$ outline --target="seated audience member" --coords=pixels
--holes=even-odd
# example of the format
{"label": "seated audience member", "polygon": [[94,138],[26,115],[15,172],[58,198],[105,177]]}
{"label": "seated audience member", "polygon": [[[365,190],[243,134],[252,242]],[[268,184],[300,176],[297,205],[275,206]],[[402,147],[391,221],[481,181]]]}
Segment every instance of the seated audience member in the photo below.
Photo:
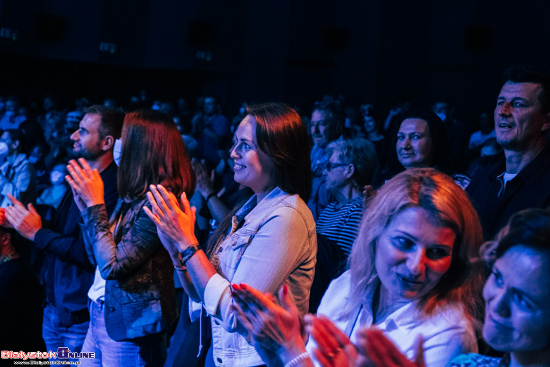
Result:
{"label": "seated audience member", "polygon": [[115,108],[115,109],[119,107],[117,102],[116,100],[111,98],[104,99],[103,106],[110,108]]}
{"label": "seated audience member", "polygon": [[504,157],[497,163],[481,171],[475,176],[467,190],[480,217],[485,239],[491,239],[507,222],[512,215],[521,210],[534,207],[545,208],[550,205],[550,148],[547,141],[547,134],[550,128],[550,75],[543,69],[527,66],[517,66],[508,69],[504,76],[505,82],[500,91],[494,113],[496,137],[497,143],[504,149]]}
{"label": "seated audience member", "polygon": [[88,107],[90,106],[90,101],[85,97],[79,97],[81,98],[77,98],[74,102],[75,110],[78,111],[79,111],[84,114],[85,113],[84,110]]}
{"label": "seated audience member", "polygon": [[[2,351],[29,352],[40,350],[44,352],[45,348],[41,335],[42,313],[42,290],[36,276],[31,268],[20,255],[14,246],[12,238],[15,232],[0,226],[0,347]],[[4,217],[4,209],[0,209],[0,215]]]}
{"label": "seated audience member", "polygon": [[84,158],[70,161],[68,181],[75,193],[83,220],[82,229],[87,252],[90,260],[96,269],[93,283],[88,293],[90,308],[90,323],[82,351],[95,353],[96,359],[81,360],[81,365],[92,366],[162,366],[166,355],[165,334],[177,318],[177,310],[171,261],[159,238],[155,225],[146,214],[147,200],[144,193],[150,184],[162,184],[178,196],[184,192],[191,196],[194,189],[194,179],[181,137],[173,120],[167,115],[151,110],[139,110],[125,115],[121,139],[122,148],[118,173],[118,190],[120,197],[109,221],[105,205],[102,179],[96,169],[92,170]]}
{"label": "seated audience member", "polygon": [[448,148],[452,158],[450,164],[449,168],[456,169],[461,169],[464,154],[468,146],[468,133],[466,127],[463,123],[456,120],[454,114],[455,110],[453,104],[448,101],[438,101],[433,104],[432,107],[433,112],[443,121],[448,139]]}
{"label": "seated audience member", "polygon": [[[26,137],[26,141],[27,151],[30,152],[37,146],[46,143],[46,142],[42,127],[33,119],[28,119],[21,123],[18,129],[24,133]],[[31,163],[35,163],[31,161]]]}
{"label": "seated audience member", "polygon": [[36,172],[37,178],[37,183],[38,191],[46,187],[50,184],[50,180],[49,173],[51,172],[51,168],[47,167],[45,161],[46,157],[50,150],[50,146],[47,142],[43,141],[37,145],[32,148],[29,154],[28,161],[33,164]]}
{"label": "seated audience member", "polygon": [[64,178],[68,173],[65,165],[56,165],[50,174],[50,178],[51,186],[47,187],[37,199],[37,204],[53,206],[56,210],[59,206],[69,188]]}
{"label": "seated audience member", "polygon": [[45,120],[45,125],[43,128],[44,134],[46,141],[50,142],[56,139],[64,139],[72,131],[66,131],[64,127],[66,123],[64,114],[56,111],[52,111],[47,114]]}
{"label": "seated audience member", "polygon": [[373,105],[367,104],[369,105],[362,105],[360,109],[361,113],[361,117],[363,124],[364,130],[366,134],[365,138],[374,144],[375,148],[378,158],[380,166],[384,166],[385,160],[387,153],[389,143],[385,136],[380,132],[380,127],[377,118],[375,114]]}
{"label": "seated audience member", "polygon": [[0,166],[0,193],[2,200],[0,207],[4,208],[12,203],[8,198],[8,193],[25,204],[36,202],[36,188],[37,182],[35,169],[32,164],[28,162],[26,151],[26,137],[20,130],[5,130],[1,137],[0,141],[6,143],[8,147],[8,154],[5,163]]}
{"label": "seated audience member", "polygon": [[335,199],[324,210],[316,223],[318,242],[317,262],[314,281],[310,297],[310,312],[315,312],[325,291],[331,280],[340,275],[345,269],[345,264],[358,233],[358,228],[363,215],[364,187],[371,184],[375,172],[378,166],[377,155],[373,144],[365,139],[356,139],[354,140],[336,141],[329,144],[327,151],[330,157],[323,174],[326,185]]}
{"label": "seated audience member", "polygon": [[58,112],[57,109],[57,99],[52,95],[46,95],[43,100],[42,106],[43,106],[42,114],[38,115],[36,118],[37,122],[43,127],[45,127],[46,123],[47,115],[53,112],[55,113]]}
{"label": "seated audience member", "polygon": [[66,113],[65,119],[65,123],[63,127],[64,136],[65,135],[69,135],[73,133],[76,129],[78,129],[79,124],[82,119],[84,115],[84,111],[78,111],[74,110],[76,111],[71,111]]}
{"label": "seated audience member", "polygon": [[221,108],[216,98],[212,96],[206,96],[204,99],[204,106],[203,113],[194,117],[192,122],[193,128],[193,134],[197,141],[199,150],[198,155],[201,159],[206,159],[209,165],[215,165],[219,162],[218,151],[219,147],[223,145],[223,140],[226,139],[230,140],[229,132],[230,130],[230,124],[227,118],[221,114]]}
{"label": "seated audience member", "polygon": [[396,130],[396,126],[401,123],[400,116],[411,109],[411,102],[405,101],[397,101],[390,109],[386,118],[384,122],[383,131],[387,137]]}
{"label": "seated audience member", "polygon": [[305,202],[310,194],[311,184],[309,152],[307,131],[298,114],[288,106],[278,103],[247,106],[247,114],[236,131],[231,156],[235,163],[234,177],[236,181],[252,189],[255,195],[240,208],[226,217],[211,237],[207,251],[210,257],[199,247],[194,232],[195,216],[184,196],[179,200],[160,186],[152,187],[148,197],[153,206],[153,212],[148,214],[156,224],[163,243],[170,253],[184,287],[197,310],[204,308],[211,317],[212,339],[207,365],[244,366],[257,366],[265,363],[250,344],[250,335],[236,320],[231,284],[237,282],[247,282],[264,292],[275,292],[286,284],[292,291],[300,314],[307,314],[310,289],[312,283],[317,249],[314,220]]}
{"label": "seated audience member", "polygon": [[4,114],[0,118],[0,130],[17,129],[22,122],[26,120],[26,116],[19,114],[19,109],[20,105],[18,97],[11,96],[6,99],[5,104],[5,110]]}
{"label": "seated audience member", "polygon": [[482,173],[481,171],[485,170],[489,167],[497,163],[501,160],[504,153],[502,147],[497,143],[496,138],[489,138],[481,147],[480,152],[480,156],[472,161],[469,165],[466,173],[468,177],[474,177]]}
{"label": "seated audience member", "polygon": [[[475,354],[467,354],[459,356],[452,362],[451,367],[488,367],[511,366],[523,367],[532,366],[550,366],[550,311],[547,306],[550,302],[550,211],[541,209],[528,209],[515,214],[497,236],[492,245],[487,248],[486,259],[493,270],[485,285],[483,293],[485,301],[485,322],[483,326],[483,337],[492,348],[505,353],[503,357],[496,358]],[[421,347],[417,352],[413,362],[409,353],[405,356],[379,329],[361,329],[357,344],[358,356],[354,348],[346,348],[349,353],[340,353],[340,362],[354,365],[354,360],[368,360],[378,366],[412,367],[431,366],[423,363]],[[313,322],[315,331],[325,341],[324,345],[334,345],[336,350],[349,342],[341,332],[330,327],[324,328],[323,322]],[[320,354],[325,358],[331,351],[329,348]]]}
{"label": "seated audience member", "polygon": [[473,150],[479,149],[488,139],[496,137],[493,121],[491,117],[488,113],[485,112],[480,114],[479,118],[479,122],[480,130],[477,131],[471,134],[468,149]]}
{"label": "seated audience member", "polygon": [[310,122],[310,131],[313,144],[310,155],[311,161],[311,170],[313,174],[312,196],[308,202],[308,206],[312,212],[315,219],[317,219],[326,206],[329,204],[332,199],[328,190],[324,185],[323,172],[330,157],[326,150],[329,143],[340,138],[343,132],[345,124],[345,116],[344,109],[340,102],[328,98],[324,101],[315,103]]}
{"label": "seated audience member", "polygon": [[451,173],[450,168],[451,156],[444,124],[434,113],[428,111],[416,110],[412,110],[403,114],[395,136],[395,150],[391,153],[387,169],[381,173],[381,179],[387,179],[404,169],[408,169],[422,167],[432,167],[450,175],[458,185],[465,189],[471,180],[464,175]]}
{"label": "seated audience member", "polygon": [[[317,313],[330,318],[353,343],[357,342],[359,329],[375,325],[394,341],[401,350],[409,356],[415,351],[415,338],[422,334],[426,366],[443,367],[460,354],[477,351],[476,327],[482,310],[481,301],[482,270],[473,259],[479,252],[482,236],[477,216],[465,192],[446,175],[432,169],[413,169],[401,173],[387,182],[369,204],[361,224],[360,232],[350,255],[349,270],[332,282],[324,296]],[[234,294],[240,322],[254,335],[257,349],[266,355],[279,355],[275,363],[310,366],[315,348],[325,348],[323,341],[314,332],[306,348],[300,332],[299,318],[287,289],[280,293],[284,308],[278,306],[268,297],[246,285],[234,285]],[[335,345],[328,355],[334,358],[339,346]]]}

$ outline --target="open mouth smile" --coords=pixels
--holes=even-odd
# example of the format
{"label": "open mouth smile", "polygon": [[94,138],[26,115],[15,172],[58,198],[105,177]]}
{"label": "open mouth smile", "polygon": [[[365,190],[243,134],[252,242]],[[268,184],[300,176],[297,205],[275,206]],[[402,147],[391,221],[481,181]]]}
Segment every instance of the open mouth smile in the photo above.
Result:
{"label": "open mouth smile", "polygon": [[236,163],[234,163],[234,171],[238,171],[246,168],[246,166]]}

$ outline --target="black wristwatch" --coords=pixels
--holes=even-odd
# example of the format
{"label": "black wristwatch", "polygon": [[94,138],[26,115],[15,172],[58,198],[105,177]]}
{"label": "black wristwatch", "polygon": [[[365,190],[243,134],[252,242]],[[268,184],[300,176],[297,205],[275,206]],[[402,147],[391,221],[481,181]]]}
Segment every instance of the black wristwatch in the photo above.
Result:
{"label": "black wristwatch", "polygon": [[200,250],[200,248],[198,244],[194,244],[185,249],[184,251],[180,252],[181,260],[181,267],[185,266],[186,262],[198,251]]}

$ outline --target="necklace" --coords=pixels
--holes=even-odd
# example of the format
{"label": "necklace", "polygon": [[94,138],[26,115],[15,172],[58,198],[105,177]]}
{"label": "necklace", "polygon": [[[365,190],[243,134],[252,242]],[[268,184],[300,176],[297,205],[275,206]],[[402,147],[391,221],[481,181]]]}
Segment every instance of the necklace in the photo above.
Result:
{"label": "necklace", "polygon": [[0,264],[2,264],[13,259],[19,258],[19,256],[16,252],[12,252],[4,256],[1,256],[0,259]]}

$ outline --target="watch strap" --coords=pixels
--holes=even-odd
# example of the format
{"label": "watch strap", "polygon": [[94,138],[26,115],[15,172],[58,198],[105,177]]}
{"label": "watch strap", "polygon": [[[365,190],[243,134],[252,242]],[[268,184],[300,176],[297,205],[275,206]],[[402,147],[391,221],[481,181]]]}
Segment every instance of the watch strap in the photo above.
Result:
{"label": "watch strap", "polygon": [[200,248],[198,244],[193,244],[180,253],[181,259],[181,267],[185,266],[186,262],[198,251],[200,250]]}

